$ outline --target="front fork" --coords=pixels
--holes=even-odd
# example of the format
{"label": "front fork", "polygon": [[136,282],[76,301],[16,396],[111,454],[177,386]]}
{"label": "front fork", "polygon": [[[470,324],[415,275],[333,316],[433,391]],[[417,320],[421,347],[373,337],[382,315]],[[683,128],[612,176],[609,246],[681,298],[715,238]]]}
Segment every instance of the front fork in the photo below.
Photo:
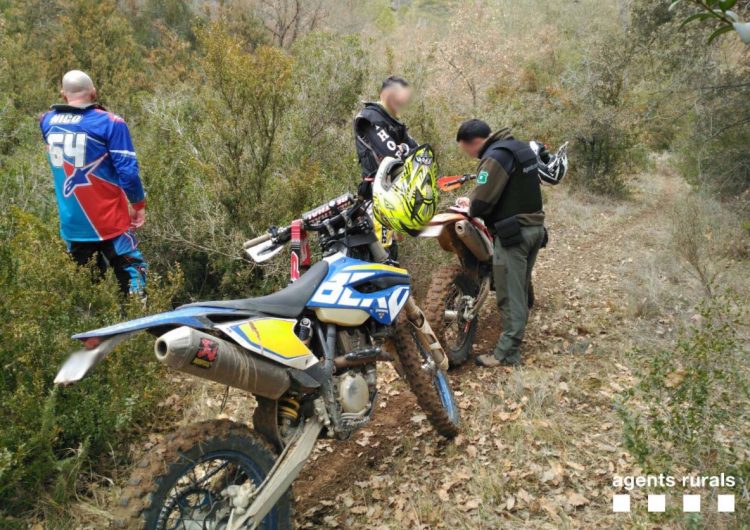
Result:
{"label": "front fork", "polygon": [[278,501],[289,488],[294,480],[298,476],[314,447],[321,431],[329,421],[323,400],[319,398],[315,404],[315,414],[306,420],[300,427],[296,434],[289,442],[281,453],[263,482],[257,489],[248,482],[240,486],[230,486],[222,493],[231,499],[232,509],[226,530],[255,529]]}
{"label": "front fork", "polygon": [[440,370],[447,371],[449,367],[449,360],[438,338],[432,329],[428,321],[421,310],[410,296],[405,306],[406,313],[410,324],[417,330],[416,336],[424,350],[429,352]]}
{"label": "front fork", "polygon": [[[438,367],[443,371],[447,371],[449,366],[449,360],[438,338],[432,329],[424,314],[411,296],[410,296],[405,306],[406,315],[409,322],[417,331],[416,335],[424,350],[429,352]],[[374,261],[382,263],[388,259],[388,253],[379,241],[375,241],[369,244],[369,249]]]}

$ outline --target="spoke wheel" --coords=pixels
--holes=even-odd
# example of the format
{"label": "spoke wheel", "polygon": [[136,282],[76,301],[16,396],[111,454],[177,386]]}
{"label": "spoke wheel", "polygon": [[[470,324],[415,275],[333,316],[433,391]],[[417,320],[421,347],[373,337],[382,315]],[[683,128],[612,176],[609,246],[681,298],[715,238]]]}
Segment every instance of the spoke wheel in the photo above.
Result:
{"label": "spoke wheel", "polygon": [[460,415],[455,398],[446,374],[438,368],[429,352],[423,348],[417,336],[417,332],[403,315],[397,325],[397,347],[400,363],[408,383],[417,400],[433,427],[438,433],[447,438],[454,438],[459,433]]}
{"label": "spoke wheel", "polygon": [[[228,486],[240,486],[251,489],[260,486],[274,462],[274,455],[260,437],[243,425],[224,420],[192,424],[170,436],[166,441],[150,451],[134,472],[118,504],[114,526],[118,528],[153,530],[226,530],[231,510],[230,498],[223,493]],[[288,491],[259,526],[265,530],[291,529],[291,501]]]}

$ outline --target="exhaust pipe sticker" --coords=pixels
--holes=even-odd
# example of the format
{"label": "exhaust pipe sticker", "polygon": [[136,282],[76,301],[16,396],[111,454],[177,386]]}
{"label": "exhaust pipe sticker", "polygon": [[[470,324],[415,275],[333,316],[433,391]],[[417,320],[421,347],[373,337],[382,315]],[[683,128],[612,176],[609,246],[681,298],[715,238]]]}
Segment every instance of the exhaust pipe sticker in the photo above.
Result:
{"label": "exhaust pipe sticker", "polygon": [[201,338],[199,347],[194,358],[191,362],[191,364],[207,369],[211,367],[213,362],[216,360],[218,352],[218,343],[207,338]]}

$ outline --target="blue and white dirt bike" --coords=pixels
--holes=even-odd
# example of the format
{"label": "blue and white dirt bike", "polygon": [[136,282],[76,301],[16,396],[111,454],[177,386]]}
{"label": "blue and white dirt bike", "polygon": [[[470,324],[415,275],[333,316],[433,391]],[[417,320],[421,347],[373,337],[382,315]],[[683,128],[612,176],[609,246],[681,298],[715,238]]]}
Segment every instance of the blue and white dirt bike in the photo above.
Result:
{"label": "blue and white dirt bike", "polygon": [[[193,303],[171,311],[75,335],[86,347],[70,356],[56,377],[57,384],[70,384],[80,380],[119,343],[135,332],[146,331],[158,336],[154,347],[157,360],[176,370],[248,391],[258,400],[251,427],[223,419],[194,424],[180,430],[151,451],[136,468],[116,508],[115,526],[122,528],[203,530],[272,529],[292,528],[290,483],[296,478],[320,436],[344,439],[368,422],[376,407],[377,361],[392,361],[407,381],[434,428],[446,438],[458,433],[459,413],[445,373],[449,361],[421,311],[412,300],[408,271],[387,263],[387,255],[373,231],[367,205],[346,194],[304,215],[296,226],[318,234],[324,258],[286,288],[268,296],[239,300]],[[274,256],[290,238],[291,226],[245,243],[245,248],[258,262]]]}

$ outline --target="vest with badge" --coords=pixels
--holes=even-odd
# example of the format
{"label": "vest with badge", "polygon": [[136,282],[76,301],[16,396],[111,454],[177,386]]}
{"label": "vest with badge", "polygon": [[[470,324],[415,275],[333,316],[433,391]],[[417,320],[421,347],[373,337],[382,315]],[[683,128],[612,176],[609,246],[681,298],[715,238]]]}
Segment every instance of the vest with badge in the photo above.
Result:
{"label": "vest with badge", "polygon": [[497,150],[507,151],[513,156],[514,164],[507,184],[494,208],[490,219],[484,219],[489,226],[498,221],[520,214],[527,214],[540,212],[543,208],[541,189],[539,181],[538,168],[538,158],[528,143],[512,139],[494,141],[483,153],[483,158],[492,156],[492,151]]}

